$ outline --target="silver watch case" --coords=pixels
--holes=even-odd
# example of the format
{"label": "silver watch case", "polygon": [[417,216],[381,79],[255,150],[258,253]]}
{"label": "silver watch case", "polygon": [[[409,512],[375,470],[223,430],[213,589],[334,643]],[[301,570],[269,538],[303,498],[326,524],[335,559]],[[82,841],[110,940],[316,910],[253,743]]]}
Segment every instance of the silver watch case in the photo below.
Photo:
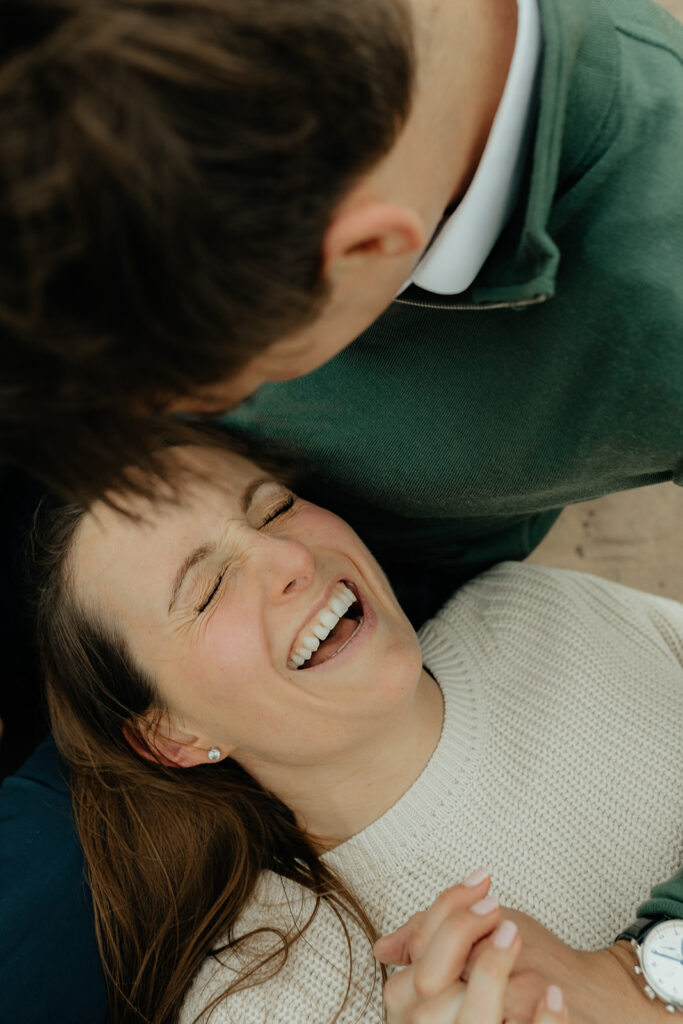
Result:
{"label": "silver watch case", "polygon": [[[645,983],[644,992],[652,1000],[659,999],[670,1013],[683,1012],[683,999],[671,997],[671,994],[665,991],[659,983],[648,974],[644,962],[646,954],[657,941],[662,938],[663,933],[674,930],[677,924],[679,935],[683,921],[677,920],[664,920],[653,926],[640,941],[631,938],[631,945],[638,957],[638,964],[634,966],[634,970],[637,975],[642,976]],[[683,979],[683,956],[681,956],[681,975]]]}

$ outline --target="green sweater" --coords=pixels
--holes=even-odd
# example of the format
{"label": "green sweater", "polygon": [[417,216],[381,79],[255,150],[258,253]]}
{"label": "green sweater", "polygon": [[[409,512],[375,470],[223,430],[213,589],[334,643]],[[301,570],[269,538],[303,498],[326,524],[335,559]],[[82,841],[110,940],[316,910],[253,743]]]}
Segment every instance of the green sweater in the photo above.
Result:
{"label": "green sweater", "polygon": [[[309,467],[303,490],[352,522],[392,574],[433,571],[457,581],[499,559],[524,557],[540,539],[562,506],[615,491],[670,480],[683,485],[683,26],[647,0],[540,0],[544,45],[538,125],[525,185],[515,214],[469,292],[449,299],[411,288],[342,354],[305,379],[266,386],[228,418],[234,428]],[[683,909],[683,877],[678,877],[644,911]]]}

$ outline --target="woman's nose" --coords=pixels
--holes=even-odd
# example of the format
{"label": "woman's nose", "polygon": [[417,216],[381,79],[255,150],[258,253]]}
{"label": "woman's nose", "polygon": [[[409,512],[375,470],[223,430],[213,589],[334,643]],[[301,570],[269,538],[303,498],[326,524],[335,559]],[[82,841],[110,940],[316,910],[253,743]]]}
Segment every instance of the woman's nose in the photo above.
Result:
{"label": "woman's nose", "polygon": [[269,543],[263,546],[259,569],[264,573],[272,597],[290,596],[306,589],[314,579],[315,571],[315,561],[310,549],[304,544],[298,541],[281,538],[269,538]]}

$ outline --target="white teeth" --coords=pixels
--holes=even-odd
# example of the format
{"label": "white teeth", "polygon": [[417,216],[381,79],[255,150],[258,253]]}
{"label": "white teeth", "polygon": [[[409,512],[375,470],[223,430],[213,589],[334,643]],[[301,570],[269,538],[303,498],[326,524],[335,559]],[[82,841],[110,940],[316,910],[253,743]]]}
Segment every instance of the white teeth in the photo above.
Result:
{"label": "white teeth", "polygon": [[329,606],[336,615],[340,618],[344,615],[349,606],[341,596],[333,596],[329,602]]}
{"label": "white teeth", "polygon": [[355,594],[344,583],[339,583],[328,603],[327,607],[318,614],[318,621],[307,628],[311,631],[299,640],[300,646],[293,649],[289,657],[287,664],[290,669],[295,669],[304,664],[318,648],[321,642],[325,640],[352,604],[357,601]]}
{"label": "white teeth", "polygon": [[319,617],[322,624],[327,627],[330,631],[338,624],[340,617],[327,609],[325,609],[319,613]]}

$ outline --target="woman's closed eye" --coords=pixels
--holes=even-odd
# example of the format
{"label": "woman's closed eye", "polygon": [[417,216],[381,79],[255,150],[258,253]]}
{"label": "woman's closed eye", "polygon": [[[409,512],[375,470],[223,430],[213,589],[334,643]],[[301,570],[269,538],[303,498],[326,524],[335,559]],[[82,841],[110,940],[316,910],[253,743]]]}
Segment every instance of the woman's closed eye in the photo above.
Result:
{"label": "woman's closed eye", "polygon": [[295,500],[294,495],[290,493],[286,498],[282,499],[277,503],[276,507],[267,513],[261,524],[262,527],[268,524],[282,514],[288,511],[293,507]]}
{"label": "woman's closed eye", "polygon": [[225,573],[225,569],[222,569],[219,575],[213,580],[210,591],[197,608],[197,613],[200,614],[206,609],[213,599],[219,589]]}
{"label": "woman's closed eye", "polygon": [[[281,515],[293,508],[295,501],[295,496],[291,493],[285,498],[280,500],[273,509],[267,512],[261,523],[261,528],[267,525]],[[196,610],[198,614],[204,612],[218,592],[226,572],[227,567],[223,567],[218,575],[213,578],[208,594],[202,600]]]}

